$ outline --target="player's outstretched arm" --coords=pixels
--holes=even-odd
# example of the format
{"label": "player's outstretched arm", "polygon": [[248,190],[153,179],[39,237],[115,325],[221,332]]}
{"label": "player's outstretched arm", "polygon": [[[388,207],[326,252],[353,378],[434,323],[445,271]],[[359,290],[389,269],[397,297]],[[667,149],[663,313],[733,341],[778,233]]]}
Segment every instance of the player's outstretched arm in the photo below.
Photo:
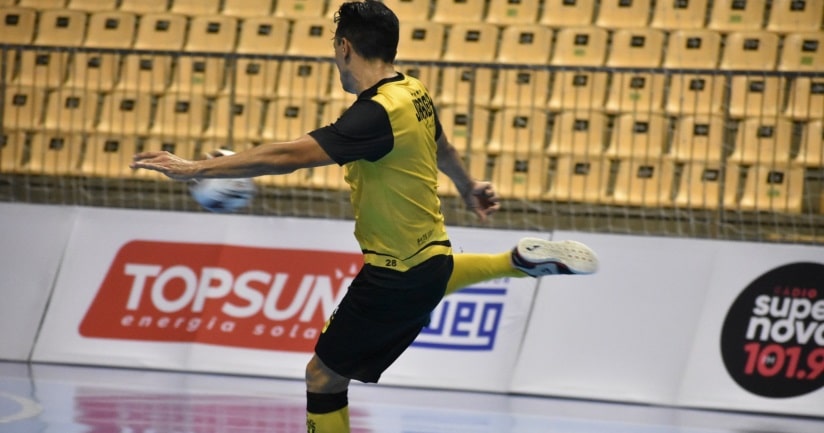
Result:
{"label": "player's outstretched arm", "polygon": [[332,160],[315,139],[307,134],[293,141],[268,143],[224,157],[198,160],[189,160],[165,151],[142,152],[135,155],[130,167],[134,169],[145,169],[157,171],[175,180],[187,180],[203,178],[243,178],[274,174],[287,174],[297,169],[332,164]]}
{"label": "player's outstretched arm", "polygon": [[438,168],[450,178],[456,186],[468,209],[472,210],[482,222],[500,208],[499,200],[490,182],[473,180],[466,170],[456,150],[442,134],[438,141]]}

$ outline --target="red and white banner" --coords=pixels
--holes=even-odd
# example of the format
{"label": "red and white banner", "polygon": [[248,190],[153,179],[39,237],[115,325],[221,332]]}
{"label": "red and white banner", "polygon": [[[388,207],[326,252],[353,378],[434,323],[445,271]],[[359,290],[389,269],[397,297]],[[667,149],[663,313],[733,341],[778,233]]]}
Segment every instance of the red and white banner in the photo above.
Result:
{"label": "red and white banner", "polygon": [[[94,209],[79,209],[78,221],[69,242],[46,320],[35,352],[35,360],[192,370],[300,378],[323,326],[361,266],[363,259],[351,235],[352,222],[340,221]],[[506,390],[527,318],[535,279],[490,282],[452,295],[433,313],[433,321],[401,362],[386,375],[383,382],[496,391]],[[493,251],[508,251],[517,241],[519,233],[454,229],[456,248],[482,246]],[[433,374],[433,365],[463,365],[467,363],[490,368],[449,369]]]}
{"label": "red and white banner", "polygon": [[57,270],[76,217],[76,208],[8,203],[0,203],[0,276],[0,297],[0,359],[26,361],[29,357],[54,283]]}

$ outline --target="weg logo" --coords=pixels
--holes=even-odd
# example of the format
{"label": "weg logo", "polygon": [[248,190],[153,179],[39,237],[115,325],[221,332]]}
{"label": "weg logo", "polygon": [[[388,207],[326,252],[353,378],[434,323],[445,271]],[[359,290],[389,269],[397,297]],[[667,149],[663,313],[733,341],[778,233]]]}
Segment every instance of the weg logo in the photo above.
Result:
{"label": "weg logo", "polygon": [[506,288],[480,288],[474,287],[463,289],[446,297],[433,312],[429,326],[423,329],[412,346],[417,347],[455,350],[488,351],[493,350],[499,326],[503,311],[506,294]]}

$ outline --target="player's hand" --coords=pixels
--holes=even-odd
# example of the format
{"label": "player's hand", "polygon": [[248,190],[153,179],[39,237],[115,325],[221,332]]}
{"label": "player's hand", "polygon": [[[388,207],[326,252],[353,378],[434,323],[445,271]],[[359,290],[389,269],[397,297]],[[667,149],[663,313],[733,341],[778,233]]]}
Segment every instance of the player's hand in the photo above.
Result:
{"label": "player's hand", "polygon": [[164,151],[153,151],[139,153],[134,156],[129,168],[136,169],[146,169],[159,172],[175,180],[190,180],[195,178],[196,170],[196,162],[179,157],[171,153]]}
{"label": "player's hand", "polygon": [[472,187],[463,198],[467,207],[477,215],[482,222],[489,216],[500,209],[499,200],[492,186],[489,182],[475,181]]}

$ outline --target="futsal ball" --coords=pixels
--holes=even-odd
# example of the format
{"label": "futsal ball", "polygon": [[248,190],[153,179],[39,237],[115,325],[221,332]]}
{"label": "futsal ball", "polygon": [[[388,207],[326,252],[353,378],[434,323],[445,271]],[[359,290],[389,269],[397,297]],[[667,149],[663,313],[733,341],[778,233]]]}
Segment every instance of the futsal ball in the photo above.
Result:
{"label": "futsal ball", "polygon": [[[206,210],[218,213],[231,213],[249,205],[256,192],[256,186],[251,178],[209,178],[196,180],[191,182],[189,188],[190,193],[194,200]],[[206,155],[207,158],[212,158],[230,155],[234,153],[225,149],[218,149]]]}

